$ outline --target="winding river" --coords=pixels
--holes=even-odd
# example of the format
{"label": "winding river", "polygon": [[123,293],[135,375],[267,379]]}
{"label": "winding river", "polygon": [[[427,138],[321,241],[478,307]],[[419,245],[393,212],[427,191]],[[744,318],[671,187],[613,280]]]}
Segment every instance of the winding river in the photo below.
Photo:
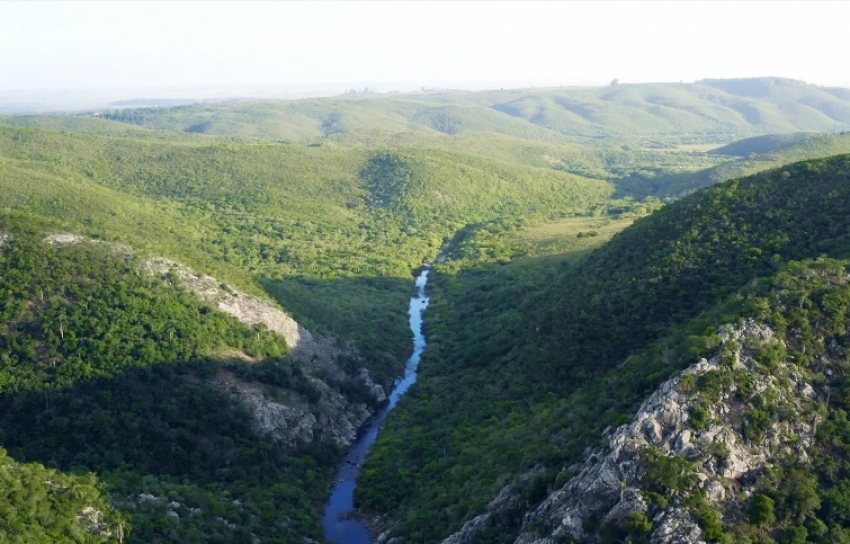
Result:
{"label": "winding river", "polygon": [[400,398],[417,379],[417,368],[426,343],[422,328],[422,314],[429,301],[425,291],[429,270],[426,266],[417,277],[415,282],[416,294],[411,298],[409,308],[409,321],[413,334],[413,351],[406,364],[404,376],[396,381],[387,404],[366,422],[360,436],[342,462],[336,475],[335,484],[325,509],[322,524],[326,539],[337,544],[372,544],[371,536],[365,526],[357,519],[348,519],[353,510],[353,499],[357,475],[369,449],[373,443],[389,411],[393,409]]}

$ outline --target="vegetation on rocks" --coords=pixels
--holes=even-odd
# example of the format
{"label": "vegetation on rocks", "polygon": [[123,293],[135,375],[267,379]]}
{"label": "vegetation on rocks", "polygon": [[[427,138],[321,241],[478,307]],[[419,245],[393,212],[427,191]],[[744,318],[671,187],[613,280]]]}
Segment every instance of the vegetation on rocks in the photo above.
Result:
{"label": "vegetation on rocks", "polygon": [[[319,512],[341,447],[379,399],[381,390],[398,375],[411,346],[406,314],[412,271],[443,253],[448,259],[434,265],[420,379],[389,418],[361,475],[357,498],[364,514],[384,515],[379,525],[410,542],[435,542],[471,523],[483,544],[556,529],[546,517],[523,527],[523,516],[574,479],[587,447],[598,448],[603,431],[629,423],[642,401],[673,375],[704,357],[717,358],[718,369],[681,377],[689,433],[702,436],[719,425],[718,406],[734,394],[741,410],[735,429],[746,443],[770,440],[777,425],[798,413],[735,367],[744,357],[757,374],[811,384],[816,394],[804,416],[817,421],[814,447],[798,432],[808,463],[779,459],[740,495],[737,484],[719,480],[728,508],[718,502],[719,491],[694,482],[695,462],[677,449],[673,456],[648,450],[639,458],[644,493],[615,492],[646,508],[623,509],[623,518],[587,521],[600,539],[645,540],[661,530],[719,541],[842,542],[845,537],[842,392],[845,299],[840,262],[796,260],[850,257],[848,157],[807,160],[850,150],[846,134],[763,136],[772,132],[847,130],[846,94],[787,80],[757,80],[611,86],[597,89],[510,90],[126,109],[93,115],[0,118],[0,445],[14,482],[48,474],[58,487],[9,485],[14,504],[43,501],[24,521],[3,510],[19,541],[123,539],[128,542],[301,542],[321,539]],[[325,337],[332,362],[301,356],[265,327],[241,324],[182,287],[178,268],[153,278],[138,269],[141,257],[161,256],[217,278],[209,291],[251,294]],[[777,333],[773,342],[749,343],[717,335],[722,326],[755,316]],[[804,158],[806,162],[727,182],[669,202],[708,185]],[[49,244],[46,236],[68,232],[85,237],[85,244]],[[733,464],[735,451],[717,444],[706,456]]]}
{"label": "vegetation on rocks", "polygon": [[[602,429],[629,421],[638,404],[675,371],[701,358],[713,355],[719,347],[718,328],[747,315],[745,301],[733,295],[752,280],[771,276],[788,261],[827,255],[842,258],[850,256],[850,225],[846,222],[848,157],[801,163],[709,188],[669,205],[636,222],[582,261],[542,262],[537,268],[498,265],[454,264],[451,259],[436,268],[427,324],[430,346],[423,359],[421,378],[387,423],[362,473],[358,496],[365,511],[390,511],[391,534],[430,539],[446,536],[481,511],[498,490],[521,473],[542,465],[550,472],[550,490],[588,447],[597,444]],[[747,432],[754,438],[764,432],[764,407],[753,406]],[[769,346],[758,356],[769,365],[783,356],[779,347]],[[708,398],[724,384],[697,380],[693,387],[704,390]],[[510,541],[517,527],[506,524],[493,541]]]}

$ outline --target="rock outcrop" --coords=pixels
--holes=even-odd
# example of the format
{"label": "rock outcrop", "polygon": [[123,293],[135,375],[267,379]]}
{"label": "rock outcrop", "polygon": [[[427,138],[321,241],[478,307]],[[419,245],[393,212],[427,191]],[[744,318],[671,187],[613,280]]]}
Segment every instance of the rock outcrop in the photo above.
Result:
{"label": "rock outcrop", "polygon": [[313,377],[308,378],[311,383],[322,395],[316,410],[299,395],[291,391],[277,390],[277,395],[270,395],[266,386],[241,380],[226,371],[221,371],[213,382],[216,386],[248,408],[254,416],[254,427],[257,434],[270,435],[282,445],[289,447],[316,442],[333,442],[341,446],[350,445],[356,438],[359,428],[372,413],[366,405],[350,403],[344,396],[321,380]]}
{"label": "rock outcrop", "polygon": [[[525,514],[516,544],[552,544],[571,541],[596,543],[601,539],[598,530],[604,523],[622,527],[628,516],[641,515],[652,524],[648,534],[651,544],[702,544],[705,540],[704,531],[686,506],[687,498],[696,493],[705,496],[711,505],[728,516],[742,516],[742,504],[738,497],[747,496],[760,472],[772,463],[789,457],[804,463],[808,458],[806,451],[813,439],[812,401],[816,395],[815,389],[800,378],[792,364],[778,361],[769,368],[755,359],[761,346],[777,343],[770,328],[749,319],[721,333],[723,347],[719,355],[709,360],[702,360],[665,382],[641,405],[632,422],[608,433],[606,447],[588,451],[584,462],[571,468],[576,475],[563,486]],[[669,490],[669,504],[652,504],[652,495],[647,493],[647,472],[654,459],[676,459],[688,474],[688,484],[681,489]],[[749,401],[755,398],[776,403],[780,409],[758,439],[747,433]],[[466,524],[459,532],[444,540],[442,544],[464,544],[475,541],[476,534],[485,527],[488,513],[484,513]],[[718,383],[710,394],[701,392],[700,383]]]}
{"label": "rock outcrop", "polygon": [[[281,335],[285,340],[293,357],[302,363],[302,369],[310,382],[321,395],[318,405],[311,406],[304,398],[293,392],[242,380],[228,372],[220,372],[213,382],[218,388],[247,407],[253,415],[255,431],[263,435],[269,434],[286,447],[315,442],[333,442],[345,447],[353,442],[360,426],[372,413],[365,403],[353,403],[328,383],[351,381],[359,382],[369,390],[379,403],[387,398],[383,387],[373,381],[367,369],[363,365],[352,376],[339,365],[340,356],[357,359],[357,354],[353,347],[342,341],[312,333],[271,303],[227,286],[211,276],[200,274],[177,262],[161,257],[149,257],[139,261],[141,269],[145,272],[188,290],[209,304],[251,326],[264,325],[269,331]],[[58,245],[76,244],[87,241],[100,244],[105,243],[69,233],[57,233],[46,237],[45,242]],[[130,256],[134,253],[131,247],[109,243],[109,247],[117,253]],[[0,243],[5,241],[6,237],[0,237]]]}
{"label": "rock outcrop", "polygon": [[162,276],[166,281],[177,282],[220,310],[251,326],[263,324],[271,331],[283,336],[291,350],[291,355],[302,362],[311,382],[321,394],[318,410],[314,414],[309,404],[297,395],[284,392],[285,402],[270,397],[262,387],[243,381],[229,373],[220,373],[214,382],[224,391],[250,409],[255,419],[254,424],[257,432],[271,435],[283,444],[290,446],[318,441],[331,441],[345,447],[353,442],[360,426],[372,413],[364,403],[352,404],[337,390],[329,386],[326,380],[357,380],[367,387],[379,403],[387,398],[384,389],[373,381],[366,368],[361,367],[355,376],[348,376],[337,363],[341,355],[357,357],[352,347],[336,339],[319,336],[308,330],[270,303],[226,286],[211,276],[201,275],[178,263],[161,257],[154,257],[143,261],[142,267],[152,274]]}

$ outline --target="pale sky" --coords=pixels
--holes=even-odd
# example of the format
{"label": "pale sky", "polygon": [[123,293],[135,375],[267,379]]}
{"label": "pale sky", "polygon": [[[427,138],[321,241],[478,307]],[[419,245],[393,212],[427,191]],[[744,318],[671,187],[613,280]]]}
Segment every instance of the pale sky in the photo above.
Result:
{"label": "pale sky", "polygon": [[850,47],[850,2],[707,2],[685,1],[639,2],[461,2],[457,1],[307,2],[4,2],[0,4],[0,91],[31,89],[93,89],[139,87],[198,87],[210,85],[283,85],[290,89],[319,88],[324,85],[371,86],[382,92],[398,87],[441,86],[464,88],[605,84],[615,77],[622,82],[672,81],[771,75],[800,79],[816,84],[850,86],[845,56]]}

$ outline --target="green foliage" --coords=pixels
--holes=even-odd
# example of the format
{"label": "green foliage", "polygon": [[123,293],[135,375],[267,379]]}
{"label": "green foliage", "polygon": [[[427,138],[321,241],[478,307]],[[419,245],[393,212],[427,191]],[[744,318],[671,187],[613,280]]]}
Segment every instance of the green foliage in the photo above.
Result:
{"label": "green foliage", "polygon": [[676,455],[667,455],[654,448],[648,448],[641,452],[641,462],[645,469],[641,481],[643,488],[654,495],[669,496],[687,489],[694,485],[696,481],[692,465],[683,457]]}
{"label": "green foliage", "polygon": [[696,430],[704,430],[707,426],[709,414],[708,410],[703,405],[695,404],[689,408],[689,421],[691,426]]}
{"label": "green foliage", "polygon": [[780,363],[785,362],[787,355],[785,347],[782,343],[774,341],[774,342],[763,343],[759,347],[755,355],[756,360],[770,369],[774,369]]}
{"label": "green foliage", "polygon": [[[457,529],[480,510],[507,480],[540,464],[556,468],[576,462],[606,426],[626,423],[641,401],[672,373],[718,351],[720,326],[756,315],[768,320],[776,332],[794,331],[793,354],[804,352],[810,361],[825,350],[813,324],[821,331],[843,331],[846,302],[842,277],[845,264],[829,260],[788,262],[825,254],[841,258],[850,257],[850,230],[843,210],[850,205],[848,157],[799,164],[701,191],[639,220],[582,260],[502,264],[481,250],[489,239],[471,232],[450,249],[449,260],[431,274],[432,301],[426,322],[429,343],[418,382],[389,418],[361,474],[357,495],[366,510],[385,512],[400,523],[395,533],[436,539]],[[721,353],[722,367],[697,378],[698,399],[706,404],[718,401],[722,392],[732,390],[749,403],[753,382],[733,368],[734,354],[741,347],[728,343]],[[747,413],[747,432],[754,440],[773,423],[770,402]],[[779,345],[770,345],[762,355],[767,362],[784,360]]]}
{"label": "green foliage", "polygon": [[706,541],[711,542],[725,542],[725,536],[722,521],[718,513],[706,500],[696,508],[695,517],[698,523],[703,530]]}
{"label": "green foliage", "polygon": [[749,518],[751,522],[757,525],[770,525],[774,523],[776,519],[775,512],[775,501],[766,495],[756,495],[752,500],[748,512]]}
{"label": "green foliage", "polygon": [[638,539],[648,535],[652,528],[652,522],[649,520],[644,512],[634,511],[627,515],[623,524],[625,528],[633,538]]}
{"label": "green foliage", "polygon": [[9,457],[4,449],[0,448],[0,540],[11,544],[90,543],[120,542],[130,530],[130,525],[124,516],[118,513],[103,494],[99,483],[93,474],[79,475],[68,475],[35,463],[19,464]]}
{"label": "green foliage", "polygon": [[[134,260],[101,244],[79,243],[63,247],[43,243],[44,233],[22,216],[4,216],[1,230],[9,235],[0,249],[0,433],[4,446],[17,461],[36,462],[66,472],[98,475],[66,486],[69,477],[31,465],[0,473],[0,478],[39,478],[43,484],[28,484],[26,494],[9,482],[11,504],[26,514],[4,524],[10,542],[74,541],[85,542],[115,541],[79,530],[76,518],[87,504],[103,512],[115,536],[119,522],[128,542],[224,542],[243,537],[288,541],[321,535],[315,513],[321,504],[339,452],[335,446],[319,446],[287,450],[268,437],[257,436],[247,410],[213,384],[222,363],[214,358],[221,352],[243,352],[261,360],[254,364],[230,362],[224,368],[277,394],[299,397],[315,409],[320,395],[295,362],[283,356],[288,348],[281,337],[244,325],[198,301],[195,296],[140,273]],[[101,487],[124,514],[119,516],[98,493]],[[178,513],[180,524],[174,523],[169,511]],[[353,398],[363,391],[342,391]],[[69,485],[75,490],[69,495],[61,490]]]}
{"label": "green foliage", "polygon": [[398,156],[387,151],[376,155],[368,160],[366,165],[360,172],[360,177],[364,180],[365,186],[370,195],[369,203],[374,206],[381,207],[388,207],[398,202],[416,188],[413,184],[412,167]]}
{"label": "green foliage", "polygon": [[700,375],[697,380],[697,387],[700,397],[710,404],[720,402],[722,393],[733,383],[733,374],[726,370],[713,370]]}

